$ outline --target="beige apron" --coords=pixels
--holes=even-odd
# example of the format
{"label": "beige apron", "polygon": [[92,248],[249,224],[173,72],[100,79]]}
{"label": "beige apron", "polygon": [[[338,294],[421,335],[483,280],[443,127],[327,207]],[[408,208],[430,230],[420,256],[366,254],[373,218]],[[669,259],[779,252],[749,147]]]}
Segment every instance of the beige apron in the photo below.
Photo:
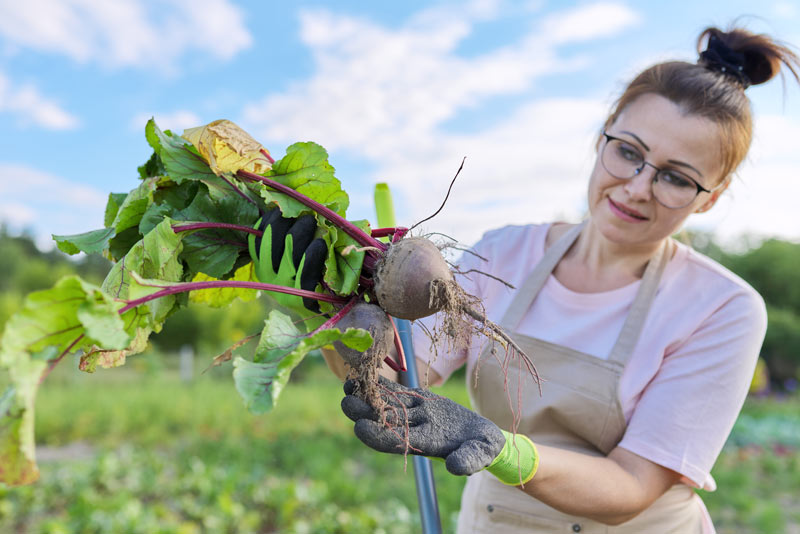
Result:
{"label": "beige apron", "polygon": [[[637,293],[619,336],[607,360],[534,338],[517,334],[511,335],[525,352],[531,355],[543,380],[542,396],[526,371],[510,364],[506,378],[497,357],[490,354],[491,346],[484,350],[478,362],[468,368],[467,379],[472,407],[507,431],[512,431],[514,413],[517,418],[516,432],[527,434],[534,442],[598,456],[606,456],[622,438],[626,425],[617,390],[621,373],[636,343],[668,259],[662,247],[655,257],[649,262]],[[684,484],[676,484],[650,507],[633,519],[619,526],[611,527],[595,521],[561,513],[514,487],[504,485],[485,470],[469,477],[463,494],[458,526],[458,533],[573,533],[656,534],[669,533],[694,534],[702,531],[702,506],[693,490]],[[552,245],[518,292],[500,323],[507,332],[514,332],[556,265],[578,237],[583,225],[576,225]]]}

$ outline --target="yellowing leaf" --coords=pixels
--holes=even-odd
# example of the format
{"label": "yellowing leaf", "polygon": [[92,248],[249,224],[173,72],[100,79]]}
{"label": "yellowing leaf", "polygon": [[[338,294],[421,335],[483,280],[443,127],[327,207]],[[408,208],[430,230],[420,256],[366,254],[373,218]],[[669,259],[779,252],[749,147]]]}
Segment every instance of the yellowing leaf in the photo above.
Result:
{"label": "yellowing leaf", "polygon": [[192,143],[201,155],[205,158],[213,172],[218,175],[230,172],[234,173],[241,169],[261,174],[271,169],[271,161],[265,148],[246,132],[234,123],[228,120],[223,119],[215,121],[203,126],[184,130],[182,137]]}
{"label": "yellowing leaf", "polygon": [[[252,289],[223,287],[225,288],[214,288],[191,291],[190,298],[190,302],[205,304],[214,307],[224,307],[228,305],[238,298],[244,301],[249,301],[255,299],[259,291]],[[243,281],[257,281],[254,272],[254,267],[252,261],[236,270],[233,277],[228,280]],[[199,271],[193,278],[192,282],[209,281],[218,280]]]}
{"label": "yellowing leaf", "polygon": [[79,369],[85,372],[92,373],[96,371],[97,366],[105,368],[111,368],[120,366],[126,364],[126,357],[143,352],[147,347],[150,330],[145,328],[137,328],[136,334],[128,347],[121,350],[109,350],[103,349],[95,345],[88,352],[81,356],[79,364]]}

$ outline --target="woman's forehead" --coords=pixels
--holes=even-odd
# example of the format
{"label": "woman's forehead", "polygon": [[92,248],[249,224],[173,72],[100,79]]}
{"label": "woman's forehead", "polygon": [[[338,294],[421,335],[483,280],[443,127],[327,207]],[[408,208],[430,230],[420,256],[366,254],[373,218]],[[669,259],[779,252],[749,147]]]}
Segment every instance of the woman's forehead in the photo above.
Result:
{"label": "woman's forehead", "polygon": [[636,99],[625,108],[611,126],[609,134],[627,133],[626,137],[636,141],[644,150],[662,157],[685,161],[696,167],[702,166],[704,175],[715,175],[714,171],[722,166],[721,149],[721,139],[719,127],[710,119],[694,114],[687,114],[681,106],[659,95],[647,94]]}

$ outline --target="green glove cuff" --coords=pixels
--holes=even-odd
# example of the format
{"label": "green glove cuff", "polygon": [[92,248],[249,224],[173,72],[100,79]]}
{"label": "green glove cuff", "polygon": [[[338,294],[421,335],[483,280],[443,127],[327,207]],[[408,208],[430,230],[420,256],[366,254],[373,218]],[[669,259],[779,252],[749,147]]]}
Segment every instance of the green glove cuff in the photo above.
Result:
{"label": "green glove cuff", "polygon": [[509,485],[518,485],[527,483],[534,477],[539,465],[539,457],[537,449],[533,442],[525,434],[513,434],[503,430],[506,442],[501,452],[485,470],[496,476],[503,483]]}

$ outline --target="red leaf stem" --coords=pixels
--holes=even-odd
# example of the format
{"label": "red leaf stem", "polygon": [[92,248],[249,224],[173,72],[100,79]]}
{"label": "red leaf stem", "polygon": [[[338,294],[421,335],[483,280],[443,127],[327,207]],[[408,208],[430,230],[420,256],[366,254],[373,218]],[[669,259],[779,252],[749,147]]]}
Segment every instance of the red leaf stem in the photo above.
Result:
{"label": "red leaf stem", "polygon": [[360,295],[355,295],[332,317],[313,331],[310,335],[316,334],[318,332],[322,330],[334,327],[353,307],[360,299]]}
{"label": "red leaf stem", "polygon": [[152,285],[148,287],[163,287],[163,289],[141,298],[128,301],[126,305],[119,310],[120,315],[140,305],[164,296],[196,290],[218,288],[240,288],[261,290],[278,292],[338,304],[349,302],[347,298],[317,293],[313,291],[291,288],[279,285],[245,281],[222,280],[214,281],[176,283],[166,286]]}
{"label": "red leaf stem", "polygon": [[263,148],[259,150],[267,159],[270,163],[270,164],[274,164],[276,162],[275,161],[267,151]]}
{"label": "red leaf stem", "polygon": [[264,235],[262,231],[251,227],[240,225],[225,223],[203,222],[199,222],[195,223],[177,224],[172,226],[172,230],[175,232],[189,231],[201,229],[224,229],[241,231],[260,236]]}
{"label": "red leaf stem", "polygon": [[324,217],[340,228],[362,246],[376,248],[382,251],[386,250],[386,245],[369,235],[359,228],[329,208],[300,193],[289,187],[269,178],[244,170],[239,170],[236,175],[243,179],[262,182],[269,187],[290,197],[310,208]]}
{"label": "red leaf stem", "polygon": [[53,369],[72,349],[84,336],[84,334],[80,334],[58,357],[50,361],[49,367],[46,370],[41,376],[38,383],[40,385],[46,378],[50,374]]}
{"label": "red leaf stem", "polygon": [[396,371],[401,372],[407,371],[406,362],[403,346],[394,320],[391,316],[387,314],[393,329],[395,347],[397,351],[397,360],[396,364],[388,355],[384,361]]}

